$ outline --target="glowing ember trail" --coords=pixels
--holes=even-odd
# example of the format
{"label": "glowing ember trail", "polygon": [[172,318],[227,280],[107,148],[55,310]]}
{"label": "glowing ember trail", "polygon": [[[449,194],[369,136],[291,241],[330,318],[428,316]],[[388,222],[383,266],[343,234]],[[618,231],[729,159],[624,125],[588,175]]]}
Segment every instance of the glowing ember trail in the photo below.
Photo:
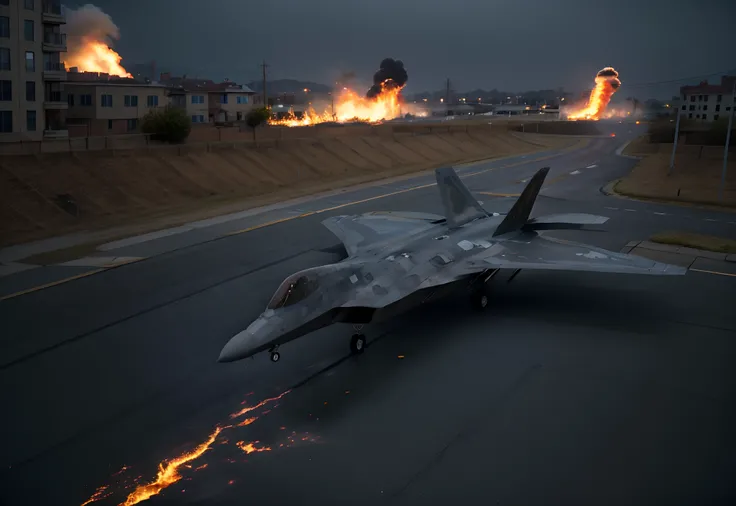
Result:
{"label": "glowing ember trail", "polygon": [[81,506],[85,506],[91,503],[101,500],[110,496],[113,492],[105,492],[110,487],[106,485],[98,488],[92,496],[88,500],[81,504]]}
{"label": "glowing ember trail", "polygon": [[243,441],[237,441],[236,446],[247,454],[258,452],[271,451],[272,448],[265,446],[259,448],[254,445],[260,442],[256,441],[251,443],[246,443]]}
{"label": "glowing ember trail", "polygon": [[131,506],[146,500],[155,495],[159,494],[162,490],[179,481],[182,477],[177,470],[183,465],[198,458],[206,452],[214,442],[221,431],[230,427],[217,427],[210,435],[207,440],[202,443],[192,451],[181,455],[173,460],[160,463],[157,478],[151,483],[137,487],[120,506]]}
{"label": "glowing ember trail", "polygon": [[80,72],[99,72],[122,77],[133,77],[120,64],[122,57],[110,48],[110,43],[120,37],[119,29],[109,16],[96,6],[92,5],[86,5],[76,10],[67,8],[67,22],[66,26],[67,38],[67,50],[63,59],[67,69],[77,67]]}
{"label": "glowing ember trail", "polygon": [[574,111],[566,115],[568,120],[599,120],[603,114],[612,96],[620,86],[621,82],[618,78],[618,72],[611,67],[607,67],[599,71],[595,79],[596,84],[590,95],[587,105],[582,109]]}
{"label": "glowing ember trail", "polygon": [[239,417],[252,411],[260,408],[264,406],[269,403],[279,400],[289,393],[292,390],[288,390],[275,397],[266,399],[253,406],[247,406],[236,412],[230,415],[231,419]]}
{"label": "glowing ember trail", "polygon": [[[237,424],[238,427],[247,426],[258,420],[258,417],[250,417],[252,418],[248,418]],[[267,413],[262,413],[265,414]]]}

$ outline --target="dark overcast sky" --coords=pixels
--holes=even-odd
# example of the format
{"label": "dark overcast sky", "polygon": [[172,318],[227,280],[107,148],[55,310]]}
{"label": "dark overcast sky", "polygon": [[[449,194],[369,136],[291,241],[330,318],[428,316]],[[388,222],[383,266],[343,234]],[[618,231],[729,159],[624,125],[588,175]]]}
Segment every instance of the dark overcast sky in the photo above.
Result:
{"label": "dark overcast sky", "polygon": [[[403,59],[409,74],[408,91],[442,88],[445,77],[450,77],[458,91],[476,88],[514,90],[564,87],[573,91],[589,86],[596,71],[609,64],[618,70],[624,85],[695,76],[736,68],[736,0],[622,0],[605,2],[601,0],[148,0],[98,0],[93,3],[112,16],[122,32],[115,47],[128,63],[156,60],[161,71],[167,67],[217,79],[245,80],[258,77],[260,59],[269,61],[271,78],[294,78],[329,83],[341,71],[353,71],[368,81],[383,57]],[[650,96],[677,93],[678,84],[637,89],[637,93]],[[71,8],[82,5],[65,2]]]}

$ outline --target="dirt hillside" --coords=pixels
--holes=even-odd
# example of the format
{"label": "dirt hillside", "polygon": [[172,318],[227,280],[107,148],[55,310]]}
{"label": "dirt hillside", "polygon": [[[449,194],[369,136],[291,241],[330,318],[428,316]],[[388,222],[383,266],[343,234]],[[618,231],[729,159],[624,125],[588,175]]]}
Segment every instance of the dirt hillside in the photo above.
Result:
{"label": "dirt hillside", "polygon": [[509,132],[504,128],[492,128],[488,125],[423,128],[375,127],[329,136],[323,134],[310,138],[281,138],[260,140],[257,145],[246,142],[217,142],[108,151],[104,150],[0,157],[0,246],[73,232],[124,224],[164,214],[195,210],[222,203],[273,194],[287,198],[314,190],[325,189],[427,169],[447,164],[526,153],[569,146],[576,139]]}

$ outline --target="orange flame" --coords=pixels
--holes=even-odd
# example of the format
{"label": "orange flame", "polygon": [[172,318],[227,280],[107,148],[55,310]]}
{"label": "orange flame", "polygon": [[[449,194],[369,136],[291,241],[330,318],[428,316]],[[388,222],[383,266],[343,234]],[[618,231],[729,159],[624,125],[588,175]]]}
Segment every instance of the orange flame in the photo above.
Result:
{"label": "orange flame", "polygon": [[239,417],[254,410],[262,407],[269,403],[279,400],[290,392],[292,390],[288,390],[275,397],[266,399],[253,406],[247,406],[236,412],[230,415],[231,419]]}
{"label": "orange flame", "polygon": [[261,447],[257,447],[254,445],[260,442],[256,441],[250,443],[246,443],[243,441],[237,441],[236,446],[247,454],[249,454],[254,452],[258,452],[271,451],[271,448],[266,446]]}
{"label": "orange flame", "polygon": [[338,122],[361,121],[374,123],[399,117],[402,113],[400,96],[401,88],[394,86],[387,86],[383,84],[381,92],[376,97],[370,98],[365,97],[348,88],[343,88],[334,100],[334,115],[330,104],[322,113],[316,111],[310,106],[304,113],[303,117],[299,118],[293,115],[284,119],[273,119],[268,122],[273,125],[279,125],[292,127],[313,125],[326,122]]}
{"label": "orange flame", "polygon": [[122,57],[105,43],[88,38],[82,38],[80,47],[72,49],[70,46],[70,52],[66,53],[65,64],[68,69],[72,67],[78,67],[80,72],[99,72],[121,77],[133,77],[120,64]]}
{"label": "orange flame", "polygon": [[110,487],[106,485],[98,488],[92,496],[88,500],[81,504],[81,506],[85,506],[89,504],[100,500],[110,496],[113,492],[105,492]]}
{"label": "orange flame", "polygon": [[[621,83],[618,78],[618,74],[612,67],[606,67],[599,72],[595,79],[596,86],[591,92],[587,105],[583,108],[575,111],[567,115],[567,120],[599,120],[603,114],[612,96],[617,90]],[[599,75],[606,72],[614,75]]]}
{"label": "orange flame", "polygon": [[229,427],[217,427],[204,442],[197,446],[193,451],[185,453],[170,461],[160,463],[157,478],[153,481],[145,485],[138,486],[127,498],[120,506],[132,506],[148,499],[153,496],[158,494],[164,489],[180,480],[182,476],[177,470],[183,465],[198,458],[208,450],[214,442],[221,431]]}

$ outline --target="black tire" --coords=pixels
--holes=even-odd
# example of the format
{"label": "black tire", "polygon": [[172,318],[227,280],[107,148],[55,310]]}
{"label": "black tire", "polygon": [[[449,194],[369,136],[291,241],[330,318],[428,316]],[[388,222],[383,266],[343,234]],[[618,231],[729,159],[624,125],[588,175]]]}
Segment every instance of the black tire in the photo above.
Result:
{"label": "black tire", "polygon": [[364,335],[360,334],[354,334],[351,339],[350,346],[351,352],[354,354],[360,354],[364,352],[366,344],[366,340]]}
{"label": "black tire", "polygon": [[270,356],[270,360],[275,363],[276,361],[277,363],[280,359],[280,353],[276,351],[274,352],[272,352]]}
{"label": "black tire", "polygon": [[490,303],[490,294],[488,289],[484,287],[484,288],[474,291],[472,295],[471,301],[473,308],[479,311],[483,311],[486,310]]}

